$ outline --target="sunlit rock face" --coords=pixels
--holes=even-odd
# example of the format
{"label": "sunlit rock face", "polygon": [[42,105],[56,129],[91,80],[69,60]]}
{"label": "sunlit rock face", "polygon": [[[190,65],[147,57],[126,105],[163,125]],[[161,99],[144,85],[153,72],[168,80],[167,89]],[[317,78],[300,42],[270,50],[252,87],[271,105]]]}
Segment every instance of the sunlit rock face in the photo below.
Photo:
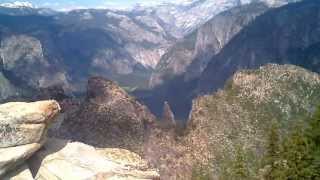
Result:
{"label": "sunlit rock face", "polygon": [[43,144],[45,140],[48,127],[52,122],[55,117],[60,110],[59,104],[55,101],[38,101],[40,102],[28,103],[22,103],[18,102],[8,103],[0,105],[0,176],[12,169],[21,164],[38,150],[40,149]]}
{"label": "sunlit rock face", "polygon": [[160,178],[159,173],[155,170],[150,168],[144,160],[142,160],[140,156],[129,151],[120,149],[97,149],[92,146],[77,142],[70,142],[66,140],[54,139],[49,139],[44,146],[45,147],[38,152],[30,159],[29,164],[31,170],[35,175],[35,179],[48,180],[57,178],[62,179],[75,179],[73,180],[90,179],[96,180],[103,179],[122,179],[143,180],[141,179],[150,180],[156,180]]}
{"label": "sunlit rock face", "polygon": [[19,81],[24,82],[28,86],[35,88],[40,87],[47,87],[56,84],[68,84],[67,79],[64,73],[59,71],[55,72],[52,68],[56,67],[50,61],[44,54],[45,49],[42,46],[40,40],[32,36],[24,35],[14,35],[12,36],[8,36],[1,42],[1,46],[0,51],[2,63],[2,70],[6,72],[10,72],[10,78],[14,79],[19,79]]}
{"label": "sunlit rock face", "polygon": [[58,178],[63,179],[73,179],[77,180],[88,179],[107,179],[158,180],[160,176],[158,171],[150,167],[139,155],[124,149],[98,148],[77,142],[72,142],[66,140],[47,138],[46,135],[49,127],[55,119],[61,109],[58,103],[52,100],[28,103],[20,102],[13,102],[0,105],[0,178],[6,180],[31,180],[36,179],[45,180],[49,180]]}

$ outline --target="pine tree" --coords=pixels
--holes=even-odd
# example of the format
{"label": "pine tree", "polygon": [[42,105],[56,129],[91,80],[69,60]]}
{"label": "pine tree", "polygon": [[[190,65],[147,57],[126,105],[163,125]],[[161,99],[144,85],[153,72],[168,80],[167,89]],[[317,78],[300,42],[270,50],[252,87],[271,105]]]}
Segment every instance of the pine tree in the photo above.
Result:
{"label": "pine tree", "polygon": [[278,179],[282,179],[283,175],[283,171],[280,170],[282,165],[282,160],[280,156],[281,151],[280,132],[280,127],[279,123],[275,120],[273,120],[269,131],[268,139],[267,143],[266,154],[264,158],[264,167],[268,167],[268,173],[266,173],[265,178],[265,179],[270,180]]}
{"label": "pine tree", "polygon": [[310,122],[310,126],[306,132],[306,135],[309,141],[311,147],[312,163],[311,167],[313,171],[313,175],[312,173],[314,179],[320,179],[320,107],[319,107],[316,112],[313,116]]}
{"label": "pine tree", "polygon": [[297,125],[287,138],[286,137],[282,144],[283,148],[280,154],[279,159],[285,163],[277,169],[282,173],[277,175],[278,178],[283,177],[282,179],[298,180],[303,179],[307,180],[320,179],[320,107],[318,110],[308,122],[307,120],[308,125],[302,124]]}
{"label": "pine tree", "polygon": [[289,137],[285,139],[284,143],[283,144],[283,150],[281,154],[283,160],[284,159],[285,160],[285,164],[284,168],[280,169],[284,174],[287,180],[288,179],[298,180],[303,179],[312,179],[313,174],[312,161],[312,156],[310,143],[306,135],[305,134],[304,126],[298,125]]}
{"label": "pine tree", "polygon": [[235,160],[234,162],[233,169],[232,167],[233,171],[232,173],[234,178],[240,180],[245,180],[249,179],[249,173],[246,156],[245,151],[240,146],[236,146]]}

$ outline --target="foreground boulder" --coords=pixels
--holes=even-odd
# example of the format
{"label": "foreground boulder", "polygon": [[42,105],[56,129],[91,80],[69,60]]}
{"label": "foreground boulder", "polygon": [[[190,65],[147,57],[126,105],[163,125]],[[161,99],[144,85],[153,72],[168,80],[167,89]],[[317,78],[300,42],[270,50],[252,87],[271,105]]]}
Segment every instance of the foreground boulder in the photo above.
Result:
{"label": "foreground boulder", "polygon": [[66,140],[52,139],[47,140],[46,136],[49,126],[60,110],[59,104],[55,101],[41,101],[32,103],[9,103],[0,105],[0,180],[34,180],[32,179],[42,180],[73,179],[71,180],[96,179],[130,179],[137,180],[141,179],[146,180],[159,179],[159,175],[157,171],[150,168],[148,164],[138,155],[129,151],[120,149],[100,149],[84,144],[76,142],[70,142]]}
{"label": "foreground boulder", "polygon": [[91,146],[77,142],[69,142],[65,140],[53,139],[49,139],[41,150],[34,155],[30,160],[29,163],[31,170],[35,176],[35,179],[43,180],[64,179],[80,180],[89,179],[95,180],[112,179],[137,179],[135,180],[144,179],[144,180],[151,179],[159,179],[159,175],[157,171],[150,169],[144,161],[137,155],[128,151],[119,149],[97,149]]}
{"label": "foreground boulder", "polygon": [[55,101],[38,101],[40,102],[28,103],[23,103],[17,102],[0,105],[0,177],[9,170],[10,170],[21,164],[38,150],[39,150],[44,142],[48,126],[60,110],[59,104]]}

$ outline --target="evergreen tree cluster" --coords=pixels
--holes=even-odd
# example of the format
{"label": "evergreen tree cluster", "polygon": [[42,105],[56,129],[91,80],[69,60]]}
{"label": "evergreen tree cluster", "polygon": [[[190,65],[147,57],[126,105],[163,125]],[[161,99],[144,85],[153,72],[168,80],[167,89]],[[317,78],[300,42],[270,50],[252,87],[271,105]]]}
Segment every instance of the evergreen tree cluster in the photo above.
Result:
{"label": "evergreen tree cluster", "polygon": [[281,136],[279,124],[277,121],[273,121],[270,127],[266,149],[266,153],[254,165],[261,166],[257,172],[253,173],[248,172],[251,169],[258,169],[255,167],[250,167],[254,164],[248,162],[245,152],[237,147],[235,157],[232,162],[227,164],[234,164],[230,166],[227,173],[229,175],[225,177],[226,172],[222,172],[223,176],[219,179],[245,179],[252,180],[256,179],[273,180],[320,180],[320,106],[315,114],[305,123],[297,124],[293,130],[288,135],[284,137]]}
{"label": "evergreen tree cluster", "polygon": [[281,141],[279,137],[279,128],[275,125],[273,125],[270,131],[268,143],[267,152],[264,158],[266,161],[266,165],[269,169],[264,177],[268,180],[298,180],[305,179],[307,180],[320,179],[320,111],[320,107],[318,110],[308,122],[307,120],[307,125],[300,124],[296,125],[293,131],[286,137]]}

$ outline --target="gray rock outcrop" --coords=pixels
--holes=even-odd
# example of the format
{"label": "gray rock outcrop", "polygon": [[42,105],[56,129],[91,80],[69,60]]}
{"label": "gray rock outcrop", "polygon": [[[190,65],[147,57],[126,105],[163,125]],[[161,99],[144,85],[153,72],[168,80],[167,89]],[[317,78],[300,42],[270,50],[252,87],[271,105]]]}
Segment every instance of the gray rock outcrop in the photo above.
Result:
{"label": "gray rock outcrop", "polygon": [[17,102],[0,105],[0,176],[12,169],[21,164],[38,150],[40,149],[45,139],[47,130],[49,125],[60,110],[59,104],[55,101],[38,101],[40,102],[28,103],[23,103]]}
{"label": "gray rock outcrop", "polygon": [[9,180],[48,180],[67,179],[80,180],[89,179],[96,180],[113,179],[152,180],[159,179],[160,175],[156,169],[152,169],[149,164],[136,154],[124,149],[98,148],[78,142],[71,142],[67,140],[55,139],[52,138],[47,140],[46,136],[49,126],[60,110],[59,104],[55,101],[40,101],[31,103],[16,102],[0,105],[0,179]]}
{"label": "gray rock outcrop", "polygon": [[141,104],[131,96],[116,83],[112,81],[99,77],[89,78],[87,95],[86,99],[81,103],[80,107],[77,111],[66,117],[62,124],[60,129],[56,136],[63,139],[70,139],[86,143],[98,147],[104,148],[108,147],[115,148],[124,148],[138,153],[142,151],[142,145],[145,139],[146,127],[155,122],[155,118],[145,105]]}

